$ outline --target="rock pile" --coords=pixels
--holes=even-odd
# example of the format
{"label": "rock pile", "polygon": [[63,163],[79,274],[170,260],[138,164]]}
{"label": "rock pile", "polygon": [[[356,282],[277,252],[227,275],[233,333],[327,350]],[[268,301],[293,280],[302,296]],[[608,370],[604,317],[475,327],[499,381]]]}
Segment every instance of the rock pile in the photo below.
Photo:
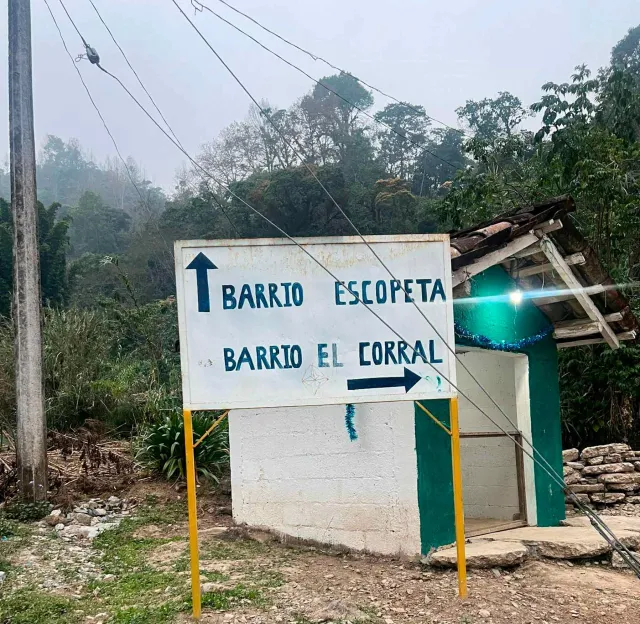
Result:
{"label": "rock pile", "polygon": [[130,502],[111,495],[108,499],[94,498],[78,507],[74,508],[72,512],[66,514],[60,509],[55,509],[42,521],[49,526],[53,526],[58,534],[63,540],[68,541],[79,539],[92,539],[105,530],[116,527],[123,518],[131,515],[131,507]]}
{"label": "rock pile", "polygon": [[[570,449],[563,451],[563,468],[565,484],[570,488],[581,502],[586,504],[601,505],[640,504],[640,451],[634,451],[625,443],[613,443],[604,445],[584,448],[581,452],[577,449]],[[567,503],[572,503],[571,499],[567,497]]]}

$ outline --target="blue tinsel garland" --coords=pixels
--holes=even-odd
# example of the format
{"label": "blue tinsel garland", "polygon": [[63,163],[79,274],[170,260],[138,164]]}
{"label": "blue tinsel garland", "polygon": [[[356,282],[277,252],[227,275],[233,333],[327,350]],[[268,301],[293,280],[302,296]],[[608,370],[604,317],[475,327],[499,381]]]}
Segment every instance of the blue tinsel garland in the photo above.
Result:
{"label": "blue tinsel garland", "polygon": [[534,335],[511,342],[494,340],[484,335],[472,333],[456,322],[454,326],[455,330],[455,336],[467,342],[471,343],[471,345],[498,351],[521,351],[541,341],[553,332],[553,326],[549,326]]}
{"label": "blue tinsel garland", "polygon": [[349,435],[350,440],[353,441],[357,440],[358,436],[353,422],[353,419],[355,415],[355,408],[354,404],[346,404],[345,424]]}

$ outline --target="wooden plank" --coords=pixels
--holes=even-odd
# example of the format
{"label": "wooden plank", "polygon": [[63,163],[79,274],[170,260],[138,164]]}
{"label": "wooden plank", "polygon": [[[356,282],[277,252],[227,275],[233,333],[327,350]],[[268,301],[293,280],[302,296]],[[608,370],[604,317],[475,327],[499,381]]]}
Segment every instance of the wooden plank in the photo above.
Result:
{"label": "wooden plank", "polygon": [[[563,227],[562,222],[551,219],[535,228],[528,234],[519,237],[511,241],[503,247],[480,257],[477,261],[454,272],[452,284],[453,288],[474,276],[493,266],[500,264],[508,258],[513,257],[522,252],[531,246],[539,243],[540,237],[545,235],[550,232],[557,231]],[[541,250],[538,248],[530,253],[536,253]]]}
{"label": "wooden plank", "polygon": [[557,221],[552,219],[538,227],[534,228],[534,232],[541,234],[545,234],[562,229],[563,227],[562,221]]}
{"label": "wooden plank", "polygon": [[[606,342],[604,338],[590,338],[592,339],[587,339],[571,341],[561,342],[556,343],[558,349],[574,347],[597,344],[602,344]],[[636,331],[629,331],[616,334],[617,341],[623,341],[634,340],[636,337]]]}
{"label": "wooden plank", "polygon": [[[554,324],[555,330],[553,335],[555,339],[565,339],[579,337],[602,332],[601,324],[596,321],[592,321],[584,319],[577,319],[568,321],[559,321]],[[605,321],[609,323],[622,320],[622,313],[616,312],[604,316]]]}
{"label": "wooden plank", "polygon": [[553,334],[555,339],[561,339],[574,338],[580,336],[584,336],[592,334],[602,334],[602,324],[597,321],[587,321],[580,319],[572,321],[560,322],[555,324],[555,330]]}
{"label": "wooden plank", "polygon": [[601,330],[602,336],[612,349],[620,348],[619,342],[613,330],[607,323],[602,314],[591,299],[589,295],[583,292],[583,287],[572,272],[562,256],[551,240],[544,234],[541,239],[541,248],[560,277],[571,290],[575,292],[575,297],[582,306],[589,318],[593,321],[596,321],[602,324]]}
{"label": "wooden plank", "polygon": [[[512,271],[512,277],[521,278],[528,277],[539,274],[553,271],[553,265],[549,263],[545,263],[543,264],[535,265]],[[564,258],[568,266],[572,266],[584,264],[586,261],[582,253],[576,253]]]}
{"label": "wooden plank", "polygon": [[[556,303],[570,300],[575,298],[575,294],[572,292],[570,293],[565,293],[558,295],[532,298],[531,301],[536,305],[543,305]],[[595,285],[590,287],[585,288],[584,291],[587,295],[591,295],[603,293],[605,290],[604,286],[600,285]]]}
{"label": "wooden plank", "polygon": [[514,254],[513,254],[512,258],[524,258],[538,253],[542,253],[539,245],[532,245],[532,246]]}
{"label": "wooden plank", "polygon": [[531,245],[538,243],[539,239],[533,234],[528,234],[517,238],[501,248],[487,254],[478,259],[477,261],[458,270],[453,273],[453,277],[452,284],[454,288],[467,280],[491,267],[499,264],[505,259],[510,257],[515,253],[522,250]]}

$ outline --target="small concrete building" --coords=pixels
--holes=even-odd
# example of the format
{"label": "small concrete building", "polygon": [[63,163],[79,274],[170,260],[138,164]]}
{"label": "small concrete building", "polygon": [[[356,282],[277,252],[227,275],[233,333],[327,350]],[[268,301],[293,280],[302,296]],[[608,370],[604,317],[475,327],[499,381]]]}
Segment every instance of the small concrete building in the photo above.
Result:
{"label": "small concrete building", "polygon": [[[558,349],[604,342],[617,349],[624,340],[634,340],[638,325],[628,305],[603,270],[594,252],[568,218],[575,208],[571,198],[562,197],[508,214],[450,236],[456,329],[457,379],[460,395],[461,456],[467,536],[525,525],[554,526],[565,518],[564,492],[502,430],[519,440],[528,439],[562,476]],[[377,553],[415,556],[455,541],[450,438],[413,402],[356,404],[353,422],[358,438],[352,442],[345,426],[345,406],[233,410],[230,415],[230,432],[233,515],[236,522],[268,529],[290,536]],[[449,423],[448,400],[425,401],[424,405],[444,423]],[[497,408],[476,382],[480,382],[502,411]],[[474,407],[468,398],[488,413],[490,420]]]}

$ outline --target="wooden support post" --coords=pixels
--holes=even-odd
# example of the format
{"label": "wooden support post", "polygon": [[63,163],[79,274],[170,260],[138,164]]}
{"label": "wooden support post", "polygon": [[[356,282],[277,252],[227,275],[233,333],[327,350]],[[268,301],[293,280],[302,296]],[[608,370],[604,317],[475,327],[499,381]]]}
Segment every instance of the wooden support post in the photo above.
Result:
{"label": "wooden support post", "polygon": [[460,456],[460,439],[458,413],[458,398],[456,396],[450,400],[450,416],[451,438],[453,483],[455,526],[457,557],[458,583],[460,598],[466,598],[467,592],[464,515],[462,479]]}
{"label": "wooden support post", "polygon": [[201,596],[199,564],[196,488],[196,483],[192,418],[191,410],[183,409],[186,463],[187,490],[188,498],[189,534],[190,542],[190,557],[192,592],[192,599],[193,617],[199,620],[201,613]]}

